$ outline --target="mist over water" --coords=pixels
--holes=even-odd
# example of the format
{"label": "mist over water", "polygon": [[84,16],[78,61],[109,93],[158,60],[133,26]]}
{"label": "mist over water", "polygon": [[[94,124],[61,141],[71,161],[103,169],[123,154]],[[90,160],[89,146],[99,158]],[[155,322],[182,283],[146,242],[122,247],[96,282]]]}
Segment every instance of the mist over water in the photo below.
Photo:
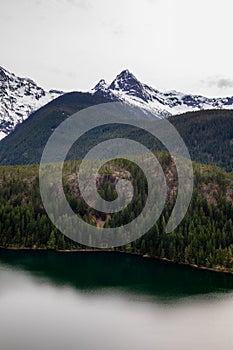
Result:
{"label": "mist over water", "polygon": [[227,350],[233,347],[232,323],[233,315],[233,276],[209,272],[157,261],[123,254],[109,253],[86,253],[20,252],[0,251],[0,350],[32,350],[75,349],[86,350],[99,349],[104,350],[153,349],[166,350],[174,349]]}

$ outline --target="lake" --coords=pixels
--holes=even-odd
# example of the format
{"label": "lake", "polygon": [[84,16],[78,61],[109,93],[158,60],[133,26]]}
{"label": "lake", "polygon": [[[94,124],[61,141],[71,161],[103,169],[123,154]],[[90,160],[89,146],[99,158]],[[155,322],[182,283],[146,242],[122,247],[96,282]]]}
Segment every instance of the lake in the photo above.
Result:
{"label": "lake", "polygon": [[224,274],[211,272],[140,257],[118,253],[99,252],[60,253],[45,251],[10,251],[0,250],[0,350],[7,350],[125,350],[220,350],[233,349],[233,276]]}

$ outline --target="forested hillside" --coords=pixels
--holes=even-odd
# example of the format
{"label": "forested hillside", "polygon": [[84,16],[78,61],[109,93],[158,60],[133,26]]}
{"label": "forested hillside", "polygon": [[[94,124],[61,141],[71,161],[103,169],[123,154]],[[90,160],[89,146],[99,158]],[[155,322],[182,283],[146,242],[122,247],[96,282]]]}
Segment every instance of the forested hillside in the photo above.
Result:
{"label": "forested hillside", "polygon": [[169,118],[170,122],[176,127],[183,139],[190,153],[191,158],[197,162],[208,164],[214,164],[230,172],[233,170],[233,110],[208,110],[206,111],[202,111],[192,112]]}
{"label": "forested hillside", "polygon": [[[170,234],[165,234],[165,228],[175,201],[177,184],[175,168],[169,154],[162,152],[157,155],[166,175],[168,190],[166,207],[156,225],[145,235],[136,241],[123,247],[115,248],[118,250],[166,258],[176,262],[192,264],[223,270],[233,271],[233,176],[216,167],[194,164],[195,176],[194,190],[192,200],[186,216],[176,230]],[[24,166],[0,167],[0,246],[23,248],[76,249],[86,248],[67,238],[55,228],[48,218],[46,214],[41,201],[38,183],[38,165]],[[122,159],[104,166],[100,174],[99,191],[102,197],[108,200],[112,200],[116,196],[114,174],[116,170],[123,178],[126,172],[132,175],[135,196],[131,204],[119,213],[108,215],[91,209],[86,206],[79,194],[75,172],[76,164],[71,161],[66,163],[64,169],[64,187],[67,198],[73,210],[85,220],[93,225],[109,227],[115,227],[133,220],[141,211],[146,200],[147,192],[147,184],[146,179],[138,168],[132,163],[127,163]]]}
{"label": "forested hillside", "polygon": [[[25,122],[18,126],[14,132],[0,142],[0,165],[30,164],[39,163],[44,148],[49,137],[57,126],[70,115],[89,106],[110,101],[106,98],[85,93],[70,93],[62,96],[53,101],[42,108],[29,117]],[[206,164],[218,165],[230,173],[233,169],[233,110],[209,110],[186,113],[168,119],[177,129],[187,146],[192,160]],[[127,137],[142,143],[153,151],[164,150],[163,146],[149,134],[136,128],[128,126],[123,127],[117,124],[107,126],[99,127],[92,130],[78,140],[67,157],[67,159],[82,159],[89,149],[98,143],[105,140],[116,137]]]}
{"label": "forested hillside", "polygon": [[0,164],[14,165],[17,164],[30,164],[39,163],[43,150],[49,137],[58,126],[63,121],[69,116],[78,111],[87,107],[101,103],[108,102],[108,99],[98,96],[93,97],[90,93],[72,92],[73,93],[68,93],[54,100],[30,115],[22,124],[18,124],[14,131],[0,142]]}

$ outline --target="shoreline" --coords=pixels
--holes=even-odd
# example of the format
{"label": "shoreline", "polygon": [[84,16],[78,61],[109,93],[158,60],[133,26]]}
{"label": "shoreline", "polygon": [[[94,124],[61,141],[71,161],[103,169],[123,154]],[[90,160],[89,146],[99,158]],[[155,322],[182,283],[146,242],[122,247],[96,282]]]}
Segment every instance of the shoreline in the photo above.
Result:
{"label": "shoreline", "polygon": [[174,264],[178,266],[185,266],[193,268],[200,270],[220,273],[224,274],[233,275],[233,271],[229,271],[224,269],[223,270],[215,268],[210,268],[208,267],[185,263],[179,262],[156,256],[151,256],[147,254],[145,254],[129,252],[107,249],[96,249],[98,248],[90,249],[92,248],[86,249],[62,250],[58,249],[38,248],[15,247],[6,247],[0,246],[0,249],[4,250],[17,251],[34,251],[32,252],[39,251],[47,251],[66,254],[73,253],[82,253],[89,252],[87,253],[105,252],[118,253],[137,256],[146,259],[144,258],[152,259],[160,261],[162,261]]}

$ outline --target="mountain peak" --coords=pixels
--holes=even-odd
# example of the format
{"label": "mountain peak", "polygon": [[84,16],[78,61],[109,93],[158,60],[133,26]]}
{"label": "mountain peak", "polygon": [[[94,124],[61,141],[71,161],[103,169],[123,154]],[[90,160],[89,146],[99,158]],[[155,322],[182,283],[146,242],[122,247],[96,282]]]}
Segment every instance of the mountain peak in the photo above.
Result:
{"label": "mountain peak", "polygon": [[108,85],[104,79],[102,79],[95,85],[96,86],[92,89],[96,92],[100,90],[104,90],[108,88]]}
{"label": "mountain peak", "polygon": [[108,98],[113,101],[119,101],[128,103],[136,106],[157,116],[162,118],[177,114],[184,113],[190,111],[208,109],[219,109],[223,108],[228,109],[233,109],[233,97],[219,98],[208,98],[203,96],[187,94],[175,91],[161,92],[141,82],[127,69],[126,69],[119,73],[109,86],[107,85],[104,80],[101,80],[92,91],[98,94]]}
{"label": "mountain peak", "polygon": [[127,69],[126,69],[121,72],[121,73],[117,75],[117,78],[122,78],[127,79],[132,78],[136,80],[137,80],[135,76]]}
{"label": "mountain peak", "polygon": [[7,79],[7,72],[9,74],[4,68],[0,66],[0,80],[2,80],[2,81]]}
{"label": "mountain peak", "polygon": [[15,127],[19,123],[26,119],[30,114],[62,94],[62,92],[54,91],[46,91],[35,83],[32,79],[19,77],[0,66],[0,139],[1,139],[10,133]]}
{"label": "mountain peak", "polygon": [[134,88],[138,85],[139,87],[141,84],[133,74],[127,69],[125,70],[124,70],[119,74],[116,77],[112,82],[109,87],[109,89],[114,90],[122,90],[126,91],[126,90],[130,91],[132,87],[133,88]]}

